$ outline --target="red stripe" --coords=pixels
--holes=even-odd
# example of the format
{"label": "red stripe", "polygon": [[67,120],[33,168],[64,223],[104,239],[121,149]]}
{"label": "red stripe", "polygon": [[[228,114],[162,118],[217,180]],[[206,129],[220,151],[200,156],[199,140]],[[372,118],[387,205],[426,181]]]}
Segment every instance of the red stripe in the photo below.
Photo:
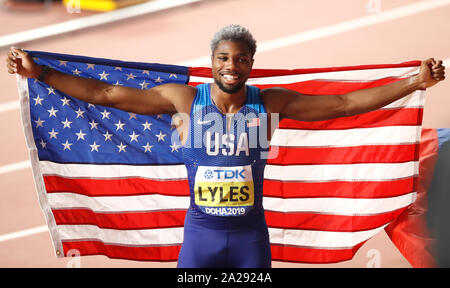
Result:
{"label": "red stripe", "polygon": [[94,225],[100,228],[125,230],[144,229],[166,228],[183,227],[186,210],[159,211],[153,212],[131,212],[109,213],[100,213],[87,209],[53,209],[52,211],[57,225]]}
{"label": "red stripe", "polygon": [[104,255],[110,258],[144,261],[177,261],[181,245],[165,246],[139,247],[135,247],[112,245],[97,241],[63,241],[62,243],[65,257],[74,256],[67,252],[73,249],[77,250],[81,256],[96,255]]}
{"label": "red stripe", "polygon": [[267,225],[272,228],[291,229],[298,229],[322,231],[351,232],[363,231],[377,228],[391,222],[403,212],[407,207],[393,211],[376,215],[362,216],[352,216],[332,215],[328,215],[313,213],[286,213],[270,211],[265,210]]}
{"label": "red stripe", "polygon": [[423,114],[423,108],[401,108],[397,109],[387,109],[377,110],[362,114],[346,117],[342,117],[329,120],[308,122],[304,121],[298,121],[290,119],[284,119],[280,121],[278,128],[281,129],[296,129],[319,130],[333,130],[342,129],[363,128],[367,128],[391,126],[414,126],[421,125]]}
{"label": "red stripe", "polygon": [[163,181],[151,180],[139,178],[115,179],[74,179],[57,176],[44,176],[44,182],[48,193],[61,192],[71,192],[89,196],[128,196],[139,195],[158,194],[170,196],[188,196],[189,194],[188,180]]}
{"label": "red stripe", "polygon": [[356,182],[344,181],[322,182],[287,182],[264,179],[264,186],[263,190],[264,196],[273,197],[290,198],[303,197],[307,198],[326,197],[359,198],[379,198],[400,196],[408,193],[415,192],[417,185],[418,177],[409,177],[411,178],[387,181],[364,181]]}
{"label": "red stripe", "polygon": [[302,263],[320,264],[321,263],[334,263],[349,260],[351,260],[355,254],[358,250],[365,242],[363,242],[353,247],[345,249],[319,249],[299,247],[279,245],[277,244],[271,244],[271,248],[272,258],[273,261],[282,261]]}
{"label": "red stripe", "polygon": [[277,165],[310,165],[333,164],[375,163],[400,163],[412,161],[417,161],[418,155],[419,144],[403,145],[382,145],[366,146],[344,147],[281,147],[271,146],[269,155],[268,164]]}
{"label": "red stripe", "polygon": [[[297,69],[254,69],[251,71],[250,78],[280,76],[286,75],[305,74],[331,72],[346,71],[359,70],[378,69],[395,68],[412,67],[416,67],[421,65],[421,61],[410,61],[397,64],[385,64],[363,65],[353,66],[333,67],[319,68]],[[211,77],[211,68],[203,67],[189,67],[189,76],[207,77]]]}

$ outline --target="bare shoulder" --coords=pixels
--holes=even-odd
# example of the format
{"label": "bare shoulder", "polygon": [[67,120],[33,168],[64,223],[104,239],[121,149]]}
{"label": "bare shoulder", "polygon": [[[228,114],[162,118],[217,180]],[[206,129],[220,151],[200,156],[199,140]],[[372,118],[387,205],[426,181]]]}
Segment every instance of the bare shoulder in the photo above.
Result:
{"label": "bare shoulder", "polygon": [[197,88],[196,87],[184,84],[170,83],[157,86],[153,88],[160,91],[159,92],[162,96],[170,101],[173,105],[176,111],[180,113],[189,113],[193,99],[194,99],[197,92]]}

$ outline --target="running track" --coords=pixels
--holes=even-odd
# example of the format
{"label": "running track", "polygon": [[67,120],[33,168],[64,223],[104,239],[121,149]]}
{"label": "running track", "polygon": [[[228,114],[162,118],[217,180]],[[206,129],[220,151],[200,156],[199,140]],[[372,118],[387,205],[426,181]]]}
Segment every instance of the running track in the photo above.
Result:
{"label": "running track", "polygon": [[[215,31],[230,23],[238,23],[249,28],[259,43],[259,50],[255,57],[254,68],[296,68],[340,66],[365,64],[396,63],[411,60],[422,60],[427,58],[450,59],[450,21],[450,1],[442,0],[330,0],[308,1],[284,0],[210,0],[114,23],[16,45],[26,49],[47,51],[124,60],[200,66],[208,66],[209,41]],[[45,221],[39,206],[30,168],[27,163],[28,153],[23,135],[17,101],[18,97],[15,78],[7,74],[4,61],[7,49],[0,49],[2,56],[0,68],[0,86],[2,90],[0,102],[0,267],[66,267],[74,263],[73,259],[60,259],[55,257],[49,234],[45,229]],[[309,265],[275,262],[272,267],[365,267],[377,260],[381,267],[411,267],[396,249],[384,233],[379,233],[362,247],[351,261],[325,265]],[[42,26],[85,17],[97,14],[92,12],[70,14],[60,4],[53,4],[49,9],[34,13],[16,13],[0,10],[0,37]],[[424,115],[424,127],[435,128],[450,127],[450,116],[448,112],[450,105],[450,83],[448,79],[428,91]],[[109,259],[102,256],[88,256],[77,260],[80,267],[175,267],[177,263],[139,262]],[[368,2],[376,3],[372,9],[367,9]]]}

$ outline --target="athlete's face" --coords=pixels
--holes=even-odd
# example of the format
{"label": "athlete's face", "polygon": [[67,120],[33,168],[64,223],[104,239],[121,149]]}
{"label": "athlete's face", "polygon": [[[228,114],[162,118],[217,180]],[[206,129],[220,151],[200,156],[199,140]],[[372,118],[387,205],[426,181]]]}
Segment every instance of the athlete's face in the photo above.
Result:
{"label": "athlete's face", "polygon": [[226,93],[233,94],[243,88],[252,70],[253,60],[247,44],[243,42],[226,41],[222,40],[218,45],[212,56],[212,75],[217,86]]}

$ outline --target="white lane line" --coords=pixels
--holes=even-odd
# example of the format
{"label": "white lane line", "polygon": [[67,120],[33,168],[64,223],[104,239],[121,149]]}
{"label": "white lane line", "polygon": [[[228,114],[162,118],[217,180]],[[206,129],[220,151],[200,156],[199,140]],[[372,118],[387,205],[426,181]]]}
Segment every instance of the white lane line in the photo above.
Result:
{"label": "white lane line", "polygon": [[12,172],[18,171],[24,169],[31,168],[31,163],[29,160],[25,160],[25,161],[16,162],[11,164],[3,165],[5,166],[0,166],[0,175]]}
{"label": "white lane line", "polygon": [[40,226],[32,228],[6,234],[0,235],[0,243],[3,242],[20,238],[33,235],[44,232],[48,231],[48,227],[45,225],[41,226]]}
{"label": "white lane line", "polygon": [[5,102],[0,104],[0,113],[5,112],[7,112],[15,110],[20,108],[20,105],[18,100],[14,100],[14,101]]}
{"label": "white lane line", "polygon": [[[450,5],[450,0],[427,0],[408,5],[403,6],[382,12],[361,17],[350,20],[295,34],[282,37],[264,42],[258,44],[257,53],[265,52],[318,39],[362,28],[373,25],[424,12],[444,6]],[[209,64],[210,60],[210,56],[205,56],[182,62],[177,65],[188,66],[199,66]]]}
{"label": "white lane line", "polygon": [[176,7],[197,2],[201,0],[155,0],[152,1],[120,9],[110,12],[97,14],[46,26],[0,37],[0,49],[9,47],[17,43],[22,43],[43,38],[62,34],[100,25],[102,25],[154,12],[157,12]]}

